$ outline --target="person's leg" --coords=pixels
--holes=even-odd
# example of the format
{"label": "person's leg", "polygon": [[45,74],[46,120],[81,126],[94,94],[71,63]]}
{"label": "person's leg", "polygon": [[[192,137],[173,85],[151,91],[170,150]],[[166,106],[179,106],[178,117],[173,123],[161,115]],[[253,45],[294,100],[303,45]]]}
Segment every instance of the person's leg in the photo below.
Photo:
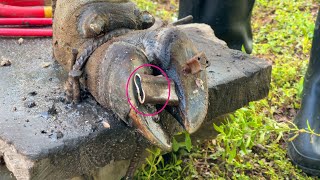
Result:
{"label": "person's leg", "polygon": [[[304,86],[302,100],[301,108],[295,119],[294,123],[301,129],[308,129],[307,121],[310,126],[316,133],[320,133],[320,12],[319,10],[315,27],[310,60],[307,72],[305,76]],[[291,142],[288,143],[288,153],[292,161],[297,165],[304,171],[310,174],[320,176],[320,137],[311,135],[304,132]]]}
{"label": "person's leg", "polygon": [[228,46],[233,49],[241,50],[242,46],[243,45],[247,53],[252,53],[252,41],[251,18],[252,11],[254,4],[255,0],[180,0],[179,14],[179,18],[182,18],[188,15],[193,15],[195,23],[205,23],[211,26],[215,32],[216,36],[221,39],[227,42]]}

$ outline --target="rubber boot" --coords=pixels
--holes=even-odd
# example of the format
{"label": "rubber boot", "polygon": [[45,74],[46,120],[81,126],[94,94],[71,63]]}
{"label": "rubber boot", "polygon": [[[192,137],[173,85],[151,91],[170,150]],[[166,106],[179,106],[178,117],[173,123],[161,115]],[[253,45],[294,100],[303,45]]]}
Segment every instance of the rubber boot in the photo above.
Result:
{"label": "rubber boot", "polygon": [[[316,133],[320,133],[320,13],[319,11],[315,27],[312,47],[310,60],[307,72],[305,78],[303,94],[301,108],[296,117],[294,123],[301,129],[308,129],[308,124]],[[312,175],[320,176],[320,137],[304,133],[298,136],[292,141],[288,143],[288,152],[289,156],[293,162],[305,172]]]}
{"label": "rubber boot", "polygon": [[179,19],[192,14],[195,23],[205,23],[211,26],[214,31],[216,36],[226,42],[229,48],[241,50],[243,45],[249,55],[252,51],[252,40],[251,17],[252,11],[254,4],[255,0],[180,0],[179,15]]}

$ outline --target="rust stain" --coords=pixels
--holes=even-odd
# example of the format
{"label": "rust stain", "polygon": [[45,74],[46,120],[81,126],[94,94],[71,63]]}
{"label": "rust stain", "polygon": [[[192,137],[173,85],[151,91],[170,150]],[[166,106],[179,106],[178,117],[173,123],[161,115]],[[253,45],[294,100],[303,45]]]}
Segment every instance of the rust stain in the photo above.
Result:
{"label": "rust stain", "polygon": [[183,68],[183,72],[187,74],[196,74],[203,70],[208,66],[208,62],[206,57],[204,53],[202,52],[200,52],[193,57],[187,61],[185,67]]}

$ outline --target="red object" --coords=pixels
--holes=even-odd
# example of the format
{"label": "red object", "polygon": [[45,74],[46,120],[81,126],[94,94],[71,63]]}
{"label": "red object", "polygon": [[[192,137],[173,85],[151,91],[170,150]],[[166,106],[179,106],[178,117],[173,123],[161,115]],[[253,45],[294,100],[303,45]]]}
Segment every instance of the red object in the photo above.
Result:
{"label": "red object", "polygon": [[0,18],[0,25],[52,25],[52,18]]}
{"label": "red object", "polygon": [[21,6],[44,6],[46,5],[44,0],[0,0],[0,3],[6,5]]}
{"label": "red object", "polygon": [[31,18],[29,17],[41,18],[45,17],[45,7],[41,6],[37,7],[23,7],[6,5],[0,4],[0,17],[8,17],[12,18],[17,17],[26,17]]}
{"label": "red object", "polygon": [[0,36],[33,36],[42,36],[40,37],[47,36],[52,36],[52,29],[34,29],[16,28],[0,28]]}

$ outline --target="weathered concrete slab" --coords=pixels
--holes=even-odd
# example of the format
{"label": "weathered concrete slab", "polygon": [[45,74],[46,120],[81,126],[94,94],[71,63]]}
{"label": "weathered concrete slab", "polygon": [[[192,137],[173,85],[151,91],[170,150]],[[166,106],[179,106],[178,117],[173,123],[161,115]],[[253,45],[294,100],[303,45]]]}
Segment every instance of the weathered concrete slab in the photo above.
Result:
{"label": "weathered concrete slab", "polygon": [[[62,83],[66,78],[66,73],[52,60],[51,39],[26,39],[20,46],[17,39],[1,39],[0,41],[0,60],[4,58],[11,61],[12,65],[8,67],[0,67],[0,160],[2,156],[9,170],[13,172],[17,179],[64,179],[89,174],[95,177],[102,177],[103,175],[93,172],[105,166],[105,172],[117,166],[117,178],[125,172],[126,168],[136,146],[134,129],[128,127],[114,116],[110,111],[101,108],[89,95],[82,104],[72,107],[63,103],[63,92]],[[210,96],[210,105],[206,123],[200,131],[194,138],[199,139],[215,133],[209,128],[214,121],[218,122],[222,119],[217,117],[233,111],[245,105],[249,102],[263,98],[267,95],[269,87],[271,71],[271,65],[263,60],[247,56],[240,52],[229,49],[214,37],[212,30],[206,25],[190,25],[181,27],[197,45],[199,49],[204,50],[212,65],[207,69],[209,78]],[[103,129],[102,120],[110,123],[110,129]],[[180,129],[177,125],[166,129],[172,132]],[[172,124],[171,119],[167,114],[162,116],[168,118],[164,121]],[[35,106],[30,108],[31,102],[35,102]],[[51,110],[51,114],[47,112]]]}

